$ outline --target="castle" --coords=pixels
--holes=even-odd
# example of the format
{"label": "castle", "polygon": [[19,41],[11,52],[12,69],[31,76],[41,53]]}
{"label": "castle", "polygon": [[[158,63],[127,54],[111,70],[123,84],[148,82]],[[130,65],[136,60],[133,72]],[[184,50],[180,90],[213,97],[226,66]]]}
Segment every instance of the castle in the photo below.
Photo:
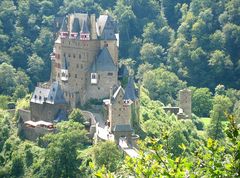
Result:
{"label": "castle", "polygon": [[135,108],[138,104],[138,92],[135,87],[133,78],[130,75],[126,88],[123,88],[119,79],[124,77],[128,72],[122,68],[119,71],[118,56],[119,36],[117,32],[117,24],[111,16],[107,15],[100,15],[98,19],[93,15],[78,13],[66,15],[58,25],[60,27],[51,56],[51,77],[49,82],[36,87],[31,99],[30,106],[31,122],[25,122],[27,126],[33,128],[37,127],[39,123],[47,128],[52,127],[51,123],[57,122],[67,119],[67,112],[73,108],[80,107],[93,100],[103,101],[103,107],[105,110],[105,117],[102,119],[105,124],[100,126],[103,128],[107,125],[107,133],[114,135],[116,143],[120,137],[125,137],[130,144],[131,140],[133,123],[132,120],[133,113],[137,114]]}

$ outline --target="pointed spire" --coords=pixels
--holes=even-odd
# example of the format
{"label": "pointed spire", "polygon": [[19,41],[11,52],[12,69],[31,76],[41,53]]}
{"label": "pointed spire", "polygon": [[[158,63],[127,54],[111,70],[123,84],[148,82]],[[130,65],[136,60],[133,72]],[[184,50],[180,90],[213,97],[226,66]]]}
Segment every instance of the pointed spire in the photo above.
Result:
{"label": "pointed spire", "polygon": [[62,22],[61,29],[60,27],[60,32],[68,32],[67,25],[67,19],[65,16]]}
{"label": "pointed spire", "polygon": [[85,20],[84,19],[81,31],[81,33],[85,33],[85,34],[89,33],[88,25],[87,24]]}
{"label": "pointed spire", "polygon": [[72,27],[72,32],[75,33],[79,33],[80,29],[79,19],[78,18],[74,18],[73,24]]}
{"label": "pointed spire", "polygon": [[124,101],[125,100],[130,100],[135,101],[137,98],[136,92],[134,84],[134,81],[132,76],[130,76],[128,80],[128,83],[125,89]]}

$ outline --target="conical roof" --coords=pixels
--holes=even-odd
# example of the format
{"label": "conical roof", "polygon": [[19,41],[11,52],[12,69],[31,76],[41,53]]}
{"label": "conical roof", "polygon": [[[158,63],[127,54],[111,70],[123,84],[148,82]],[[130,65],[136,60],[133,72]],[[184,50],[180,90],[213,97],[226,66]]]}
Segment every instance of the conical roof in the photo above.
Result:
{"label": "conical roof", "polygon": [[134,81],[132,77],[129,77],[128,83],[125,89],[124,101],[125,100],[129,100],[129,99],[133,101],[135,101],[137,98],[136,91],[134,85]]}
{"label": "conical roof", "polygon": [[81,33],[89,33],[88,25],[87,24],[85,20],[84,19],[82,26]]}
{"label": "conical roof", "polygon": [[79,19],[78,18],[74,18],[74,20],[72,26],[72,32],[75,33],[79,33],[80,31],[80,26]]}
{"label": "conical roof", "polygon": [[67,32],[68,31],[67,26],[67,19],[65,16],[62,22],[61,29],[60,27],[60,32]]}

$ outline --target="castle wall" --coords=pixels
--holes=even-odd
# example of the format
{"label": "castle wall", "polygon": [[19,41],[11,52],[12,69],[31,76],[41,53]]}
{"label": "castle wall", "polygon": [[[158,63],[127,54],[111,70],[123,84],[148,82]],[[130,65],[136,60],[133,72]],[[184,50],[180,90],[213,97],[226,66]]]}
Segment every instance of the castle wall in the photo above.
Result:
{"label": "castle wall", "polygon": [[93,61],[96,57],[100,49],[100,46],[99,41],[94,40],[88,41],[83,41],[67,39],[62,39],[61,57],[62,61],[64,60],[64,56],[66,57],[68,65],[69,79],[65,82],[61,81],[62,87],[65,94],[66,101],[70,103],[72,107],[76,107],[76,104],[83,104],[86,102],[87,98],[86,99],[87,93],[87,83],[90,82],[90,77],[88,80],[88,72],[87,72],[90,68]]}
{"label": "castle wall", "polygon": [[52,122],[56,114],[58,113],[59,109],[66,109],[66,106],[61,104],[50,104],[46,103],[42,104],[37,104],[32,102],[30,103],[31,113],[31,117],[33,121],[37,121],[42,120],[49,122]]}
{"label": "castle wall", "polygon": [[[89,80],[88,79],[87,93],[88,99],[94,98],[99,99],[101,99],[109,97],[109,92],[110,88],[117,84],[118,83],[117,76],[117,72],[114,72],[110,71],[108,72],[98,72],[98,80],[97,84],[91,84],[90,80]],[[88,77],[90,79],[90,73],[89,72]]]}
{"label": "castle wall", "polygon": [[118,65],[118,53],[117,40],[101,40],[100,43],[101,50],[102,48],[107,46],[109,52],[112,57],[115,64],[116,65]]}

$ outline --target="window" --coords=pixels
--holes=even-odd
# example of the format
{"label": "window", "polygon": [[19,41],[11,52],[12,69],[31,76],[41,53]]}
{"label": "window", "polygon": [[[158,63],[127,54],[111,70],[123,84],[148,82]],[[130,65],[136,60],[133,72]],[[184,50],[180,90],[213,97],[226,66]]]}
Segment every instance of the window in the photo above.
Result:
{"label": "window", "polygon": [[96,74],[94,73],[92,73],[91,77],[92,79],[96,79]]}
{"label": "window", "polygon": [[71,54],[69,52],[68,57],[71,57]]}
{"label": "window", "polygon": [[77,64],[76,67],[79,68],[79,64]]}
{"label": "window", "polygon": [[83,64],[81,64],[81,69],[83,69]]}
{"label": "window", "polygon": [[79,54],[79,59],[81,59],[81,54]]}
{"label": "window", "polygon": [[75,58],[75,54],[73,54],[73,58]]}
{"label": "window", "polygon": [[98,87],[98,90],[100,90],[100,87]]}
{"label": "window", "polygon": [[110,72],[109,71],[108,76],[113,76],[113,74],[114,73]]}
{"label": "window", "polygon": [[75,78],[77,78],[77,74],[75,74]]}

